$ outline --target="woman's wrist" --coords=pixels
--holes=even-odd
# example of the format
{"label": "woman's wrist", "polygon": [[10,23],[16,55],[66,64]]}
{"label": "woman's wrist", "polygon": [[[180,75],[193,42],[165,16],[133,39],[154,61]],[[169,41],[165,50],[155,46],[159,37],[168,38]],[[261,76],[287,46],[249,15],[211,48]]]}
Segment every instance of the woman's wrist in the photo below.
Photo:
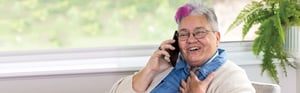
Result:
{"label": "woman's wrist", "polygon": [[150,69],[146,68],[143,68],[142,70],[135,75],[133,76],[132,85],[133,89],[137,92],[139,93],[142,92],[146,91],[146,89],[147,89],[149,85],[152,81],[155,75],[155,72]]}

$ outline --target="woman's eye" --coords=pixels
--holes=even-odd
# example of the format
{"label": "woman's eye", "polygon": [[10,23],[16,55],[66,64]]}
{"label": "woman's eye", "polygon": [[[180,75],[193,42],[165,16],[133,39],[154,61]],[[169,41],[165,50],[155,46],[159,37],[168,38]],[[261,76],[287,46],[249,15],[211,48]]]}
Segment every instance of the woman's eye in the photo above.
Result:
{"label": "woman's eye", "polygon": [[179,36],[183,37],[181,36],[187,36],[187,34],[180,34]]}

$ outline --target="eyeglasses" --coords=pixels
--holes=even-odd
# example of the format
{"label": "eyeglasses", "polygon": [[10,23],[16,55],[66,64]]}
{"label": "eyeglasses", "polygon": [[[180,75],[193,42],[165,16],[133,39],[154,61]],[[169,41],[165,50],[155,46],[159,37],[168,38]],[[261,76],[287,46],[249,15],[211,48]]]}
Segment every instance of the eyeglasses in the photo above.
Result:
{"label": "eyeglasses", "polygon": [[[199,29],[197,30],[196,30],[191,34],[195,37],[193,38],[199,39],[204,38],[208,33],[209,32],[217,32],[215,31],[210,31],[203,29]],[[190,36],[190,33],[186,31],[176,31],[178,32],[177,35],[178,39],[182,41],[186,41]]]}

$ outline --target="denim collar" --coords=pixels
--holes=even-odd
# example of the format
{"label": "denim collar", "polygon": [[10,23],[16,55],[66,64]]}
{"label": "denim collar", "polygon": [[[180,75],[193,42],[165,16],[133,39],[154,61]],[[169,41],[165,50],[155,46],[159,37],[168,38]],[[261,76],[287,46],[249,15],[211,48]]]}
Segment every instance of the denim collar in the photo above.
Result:
{"label": "denim collar", "polygon": [[[225,50],[219,48],[213,56],[207,61],[202,65],[197,68],[196,68],[201,72],[197,75],[200,80],[204,80],[208,75],[210,73],[215,71],[227,60],[225,54],[226,56]],[[176,70],[184,69],[184,72],[189,75],[190,67],[186,62],[180,54],[179,58],[179,62],[176,64],[175,69]]]}

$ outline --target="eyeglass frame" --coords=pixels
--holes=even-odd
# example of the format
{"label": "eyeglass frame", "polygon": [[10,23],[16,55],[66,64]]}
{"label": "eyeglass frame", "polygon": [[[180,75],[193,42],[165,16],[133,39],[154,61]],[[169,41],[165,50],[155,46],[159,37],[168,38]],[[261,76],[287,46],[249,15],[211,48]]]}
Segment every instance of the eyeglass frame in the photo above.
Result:
{"label": "eyeglass frame", "polygon": [[[218,31],[211,31],[204,29],[204,31],[198,31],[200,35],[201,35],[202,32],[202,36],[200,36],[200,37],[196,35],[196,33],[197,31],[193,31],[192,35],[193,35],[194,38],[199,39],[204,38],[209,32],[213,32],[213,33]],[[187,32],[188,36],[184,39],[182,39],[182,36],[180,39],[180,34],[178,30],[174,30],[176,31],[176,38],[177,36],[178,40],[185,41],[189,39],[191,35],[191,33],[186,31],[184,32]]]}

